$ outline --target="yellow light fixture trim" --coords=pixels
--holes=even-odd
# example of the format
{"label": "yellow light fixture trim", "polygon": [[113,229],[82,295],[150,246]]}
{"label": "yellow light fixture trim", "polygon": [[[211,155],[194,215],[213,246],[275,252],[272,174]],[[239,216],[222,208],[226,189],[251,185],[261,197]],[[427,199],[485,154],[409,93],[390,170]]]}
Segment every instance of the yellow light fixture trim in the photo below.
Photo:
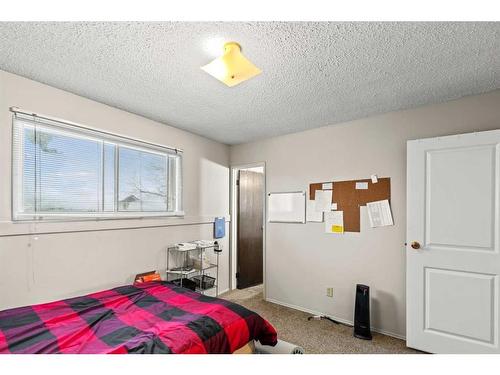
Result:
{"label": "yellow light fixture trim", "polygon": [[224,54],[201,68],[203,70],[212,76],[230,87],[234,86],[255,76],[261,73],[261,70],[251,63],[241,52],[241,48],[239,44],[235,42],[229,42],[224,44]]}

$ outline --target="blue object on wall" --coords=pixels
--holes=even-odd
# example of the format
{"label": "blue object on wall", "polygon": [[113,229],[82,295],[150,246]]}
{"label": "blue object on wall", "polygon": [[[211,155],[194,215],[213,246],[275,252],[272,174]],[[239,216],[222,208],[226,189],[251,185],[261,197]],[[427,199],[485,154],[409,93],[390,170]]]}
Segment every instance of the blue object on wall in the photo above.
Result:
{"label": "blue object on wall", "polygon": [[225,235],[225,218],[223,217],[216,217],[214,221],[214,238],[223,238]]}

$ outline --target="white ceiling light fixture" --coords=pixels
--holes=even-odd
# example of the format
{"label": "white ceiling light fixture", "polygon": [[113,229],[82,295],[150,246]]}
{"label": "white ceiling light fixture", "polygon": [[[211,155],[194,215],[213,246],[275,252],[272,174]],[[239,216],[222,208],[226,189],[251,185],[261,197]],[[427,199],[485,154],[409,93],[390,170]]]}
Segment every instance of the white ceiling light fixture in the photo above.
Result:
{"label": "white ceiling light fixture", "polygon": [[261,70],[258,68],[241,53],[241,48],[239,44],[235,42],[229,42],[224,44],[224,54],[201,68],[203,70],[228,86],[231,87],[243,82],[261,73]]}

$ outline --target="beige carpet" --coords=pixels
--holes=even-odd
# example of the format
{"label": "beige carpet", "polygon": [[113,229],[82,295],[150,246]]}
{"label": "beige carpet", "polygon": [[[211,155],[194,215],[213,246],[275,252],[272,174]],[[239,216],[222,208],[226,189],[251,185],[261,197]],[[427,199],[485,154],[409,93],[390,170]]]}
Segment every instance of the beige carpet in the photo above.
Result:
{"label": "beige carpet", "polygon": [[335,324],[326,320],[316,321],[308,321],[307,318],[310,314],[272,303],[263,300],[262,285],[246,289],[230,291],[220,296],[256,312],[266,319],[276,328],[279,338],[303,347],[307,353],[325,354],[346,353],[383,353],[387,354],[396,353],[412,354],[420,352],[406,347],[405,341],[373,332],[373,340],[369,341],[354,338],[352,334],[354,328]]}

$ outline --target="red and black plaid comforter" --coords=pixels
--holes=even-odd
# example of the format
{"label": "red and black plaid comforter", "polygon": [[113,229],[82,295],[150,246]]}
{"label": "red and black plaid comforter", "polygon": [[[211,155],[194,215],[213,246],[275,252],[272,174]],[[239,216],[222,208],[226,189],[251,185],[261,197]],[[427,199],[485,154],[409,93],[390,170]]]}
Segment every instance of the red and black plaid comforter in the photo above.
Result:
{"label": "red and black plaid comforter", "polygon": [[0,353],[231,353],[252,340],[257,340],[266,345],[275,345],[277,340],[276,331],[269,323],[257,314],[239,305],[228,301],[199,294],[166,282],[153,282],[124,286],[84,296],[43,304],[0,311]]}

